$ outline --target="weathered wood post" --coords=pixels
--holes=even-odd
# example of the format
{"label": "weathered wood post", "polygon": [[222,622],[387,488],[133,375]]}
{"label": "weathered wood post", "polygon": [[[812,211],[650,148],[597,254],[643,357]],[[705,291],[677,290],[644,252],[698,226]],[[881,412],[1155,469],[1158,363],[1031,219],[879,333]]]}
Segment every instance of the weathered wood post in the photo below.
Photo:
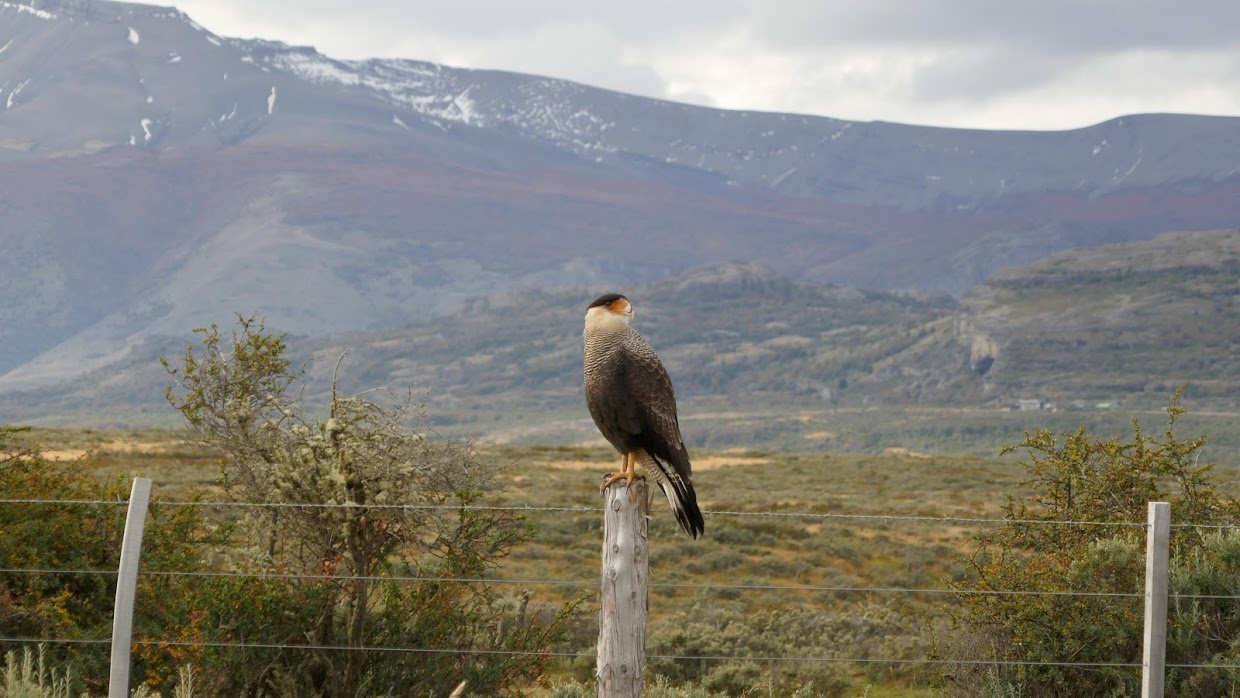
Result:
{"label": "weathered wood post", "polygon": [[627,487],[622,481],[604,489],[604,540],[602,548],[602,577],[599,638],[597,648],[597,698],[639,698],[642,694],[645,657],[645,642],[648,613],[648,527],[649,489],[645,480],[637,480]]}
{"label": "weathered wood post", "polygon": [[1144,629],[1142,670],[1142,698],[1162,698],[1164,694],[1165,672],[1165,652],[1167,632],[1169,556],[1170,523],[1171,519],[1170,504],[1165,502],[1149,502],[1148,510]]}

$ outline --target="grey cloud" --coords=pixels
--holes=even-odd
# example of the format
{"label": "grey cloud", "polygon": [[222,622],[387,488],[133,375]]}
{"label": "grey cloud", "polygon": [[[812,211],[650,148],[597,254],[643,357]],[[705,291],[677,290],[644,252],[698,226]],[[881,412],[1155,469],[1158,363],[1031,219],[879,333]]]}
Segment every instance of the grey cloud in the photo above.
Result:
{"label": "grey cloud", "polygon": [[993,0],[871,0],[867,2],[833,2],[805,3],[794,0],[774,0],[753,6],[749,20],[762,44],[809,47],[833,44],[859,44],[946,45],[977,42],[1013,43],[1083,53],[1112,50],[1122,47],[1166,47],[1195,51],[1208,46],[1235,46],[1235,27],[1240,26],[1240,4],[1231,0],[1190,0],[1176,4],[1159,0],[1061,0],[997,2]]}
{"label": "grey cloud", "polygon": [[[1044,119],[1047,99],[1062,100],[1060,123],[1080,125],[1122,114],[1123,110],[1207,109],[1240,111],[1240,95],[1232,96],[1240,63],[1240,44],[1233,35],[1240,22],[1238,0],[866,0],[686,0],[670,3],[635,0],[623,3],[591,3],[578,0],[461,0],[454,2],[363,0],[347,4],[325,0],[189,0],[182,8],[220,34],[254,36],[310,44],[337,58],[396,56],[477,67],[530,72],[638,94],[768,111],[809,111],[829,116],[915,122],[973,114],[1021,115],[1020,100],[1041,99],[1026,111]],[[1138,65],[1161,90],[1143,89],[1122,72]],[[1171,58],[1160,63],[1147,57],[1165,54]]]}

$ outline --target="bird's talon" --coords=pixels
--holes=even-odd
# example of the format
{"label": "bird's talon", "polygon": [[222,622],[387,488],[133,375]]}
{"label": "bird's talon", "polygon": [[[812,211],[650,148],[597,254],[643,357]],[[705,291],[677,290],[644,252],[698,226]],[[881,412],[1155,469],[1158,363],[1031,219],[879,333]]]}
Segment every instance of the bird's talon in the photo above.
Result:
{"label": "bird's talon", "polygon": [[640,476],[634,471],[628,471],[615,474],[608,474],[604,476],[604,480],[601,489],[605,490],[612,485],[621,480],[626,480],[626,489],[631,487],[632,483],[636,480],[640,479],[645,480],[644,476]]}

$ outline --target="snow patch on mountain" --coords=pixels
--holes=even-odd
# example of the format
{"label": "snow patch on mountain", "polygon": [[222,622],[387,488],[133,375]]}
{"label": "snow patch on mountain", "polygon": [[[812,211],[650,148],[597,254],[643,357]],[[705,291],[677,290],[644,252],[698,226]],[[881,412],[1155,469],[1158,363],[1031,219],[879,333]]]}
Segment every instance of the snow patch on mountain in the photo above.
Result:
{"label": "snow patch on mountain", "polygon": [[618,147],[604,142],[603,135],[616,124],[579,105],[584,87],[567,81],[514,75],[516,95],[496,94],[493,76],[477,80],[470,71],[409,59],[338,60],[327,57],[308,47],[295,47],[277,42],[250,40],[233,40],[233,44],[242,49],[249,62],[293,75],[310,82],[362,87],[394,105],[402,106],[441,126],[456,124],[481,128],[511,127],[530,136],[573,151],[579,155],[617,152]]}
{"label": "snow patch on mountain", "polygon": [[16,86],[9,94],[6,100],[5,108],[8,109],[13,107],[16,103],[16,99],[19,94],[29,83],[30,79],[28,78]]}
{"label": "snow patch on mountain", "polygon": [[275,55],[269,60],[268,64],[294,74],[308,81],[318,83],[336,83],[346,85],[356,85],[361,83],[360,77],[345,64],[317,53],[293,50]]}
{"label": "snow patch on mountain", "polygon": [[24,13],[30,14],[40,19],[49,20],[59,19],[57,15],[30,5],[9,2],[0,0],[0,13],[11,9],[16,10],[19,14]]}
{"label": "snow patch on mountain", "polygon": [[[337,60],[323,55],[311,47],[289,45],[274,41],[229,39],[247,61],[267,70],[282,72],[312,83],[341,85],[364,89],[393,105],[404,107],[443,129],[460,126],[511,131],[599,163],[626,152],[640,158],[657,158],[668,166],[724,175],[764,186],[800,187],[805,176],[799,162],[816,153],[799,148],[798,141],[811,145],[805,134],[822,134],[822,120],[795,116],[721,111],[720,119],[753,117],[751,148],[721,148],[705,134],[679,140],[673,147],[659,141],[660,134],[647,134],[633,122],[622,128],[622,117],[636,98],[567,81],[520,74],[460,69],[412,59]],[[699,108],[668,102],[656,102],[654,106],[668,122],[693,121]],[[852,124],[836,121],[838,131],[828,138],[839,139]]]}

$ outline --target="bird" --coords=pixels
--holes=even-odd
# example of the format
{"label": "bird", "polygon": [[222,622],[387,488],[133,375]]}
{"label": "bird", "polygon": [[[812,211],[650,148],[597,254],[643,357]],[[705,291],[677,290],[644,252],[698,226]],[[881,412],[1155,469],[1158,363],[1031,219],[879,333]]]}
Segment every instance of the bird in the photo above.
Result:
{"label": "bird", "polygon": [[620,473],[608,476],[603,485],[604,489],[621,480],[629,487],[639,476],[635,469],[639,463],[651,474],[665,495],[681,528],[695,539],[704,532],[704,521],[691,480],[691,462],[680,431],[673,385],[661,360],[643,336],[629,325],[635,313],[628,298],[618,293],[605,293],[589,304],[586,312],[584,327],[584,389],[587,406],[595,424],[602,435],[623,456]]}

